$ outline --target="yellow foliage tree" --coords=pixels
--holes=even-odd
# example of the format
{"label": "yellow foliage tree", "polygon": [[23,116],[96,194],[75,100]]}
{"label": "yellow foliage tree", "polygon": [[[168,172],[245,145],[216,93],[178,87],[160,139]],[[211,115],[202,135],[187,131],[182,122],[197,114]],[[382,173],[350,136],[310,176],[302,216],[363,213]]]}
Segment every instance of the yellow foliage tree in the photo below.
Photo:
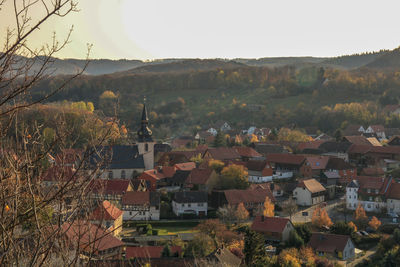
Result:
{"label": "yellow foliage tree", "polygon": [[373,216],[368,224],[369,226],[375,230],[377,230],[382,223],[376,218],[378,217]]}
{"label": "yellow foliage tree", "polygon": [[301,263],[299,257],[299,251],[295,248],[290,248],[283,250],[279,255],[279,262],[280,266],[286,266],[297,267],[301,267]]}
{"label": "yellow foliage tree", "polygon": [[108,91],[104,91],[100,96],[100,99],[115,99],[116,97],[116,96],[112,91],[106,90]]}
{"label": "yellow foliage tree", "polygon": [[239,223],[244,221],[245,220],[249,217],[249,213],[245,207],[243,203],[240,203],[237,208],[235,214],[236,212],[235,216],[236,214],[236,219],[237,219]]}
{"label": "yellow foliage tree", "polygon": [[274,217],[274,205],[271,201],[267,195],[264,203],[264,210],[263,215],[267,217]]}
{"label": "yellow foliage tree", "polygon": [[212,160],[214,159],[210,160],[208,164],[209,164],[209,168],[210,167],[215,170],[215,171],[219,173],[221,172],[225,165],[222,161],[218,160]]}
{"label": "yellow foliage tree", "polygon": [[254,134],[252,134],[251,137],[250,142],[252,143],[259,142],[258,137]]}

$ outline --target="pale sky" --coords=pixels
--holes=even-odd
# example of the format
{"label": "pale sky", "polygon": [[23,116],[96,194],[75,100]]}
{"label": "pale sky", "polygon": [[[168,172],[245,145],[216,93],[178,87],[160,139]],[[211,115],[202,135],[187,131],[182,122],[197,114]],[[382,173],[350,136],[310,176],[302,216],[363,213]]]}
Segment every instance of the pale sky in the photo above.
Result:
{"label": "pale sky", "polygon": [[[52,31],[56,31],[60,38],[64,37],[68,28],[74,25],[74,29],[69,46],[56,56],[63,58],[84,58],[87,43],[93,44],[91,58],[128,59],[184,58],[252,58],[290,56],[334,56],[386,49],[392,49],[400,46],[400,0],[240,0],[79,0],[80,12],[50,21],[29,40],[33,46],[38,46],[50,37]],[[14,22],[11,10],[6,6],[0,12],[0,37],[3,42],[6,26],[13,27]],[[7,0],[9,5],[13,1]]]}

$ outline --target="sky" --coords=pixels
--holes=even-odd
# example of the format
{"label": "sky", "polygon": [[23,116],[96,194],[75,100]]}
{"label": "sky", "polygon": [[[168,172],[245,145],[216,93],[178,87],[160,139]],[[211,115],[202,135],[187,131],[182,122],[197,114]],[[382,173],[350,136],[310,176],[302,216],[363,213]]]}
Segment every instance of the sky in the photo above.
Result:
{"label": "sky", "polygon": [[[71,36],[71,43],[56,56],[62,58],[84,58],[86,54],[86,44],[92,44],[91,58],[126,59],[193,58],[250,58],[300,56],[330,57],[383,49],[392,49],[400,46],[400,0],[263,0],[102,0],[78,0],[80,12],[70,14],[66,17],[52,19],[28,40],[31,46],[38,47],[50,39],[52,32],[56,32],[59,39],[65,38],[69,28],[73,26],[74,30]],[[6,4],[0,11],[0,41],[4,40],[6,27],[12,29],[15,25],[10,0],[6,0]],[[34,19],[44,12],[42,7],[32,10]]]}

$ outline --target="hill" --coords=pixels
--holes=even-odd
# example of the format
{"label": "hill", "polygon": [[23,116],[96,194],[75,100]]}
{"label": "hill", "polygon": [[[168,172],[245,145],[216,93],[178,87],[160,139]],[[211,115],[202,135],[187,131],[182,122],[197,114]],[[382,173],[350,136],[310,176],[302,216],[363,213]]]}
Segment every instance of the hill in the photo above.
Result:
{"label": "hill", "polygon": [[124,72],[116,73],[114,74],[119,75],[139,74],[144,73],[178,73],[187,72],[206,71],[220,69],[229,69],[238,68],[246,65],[233,61],[217,59],[185,59],[179,60],[177,59],[173,61],[165,63],[155,64],[137,67]]}
{"label": "hill", "polygon": [[376,59],[365,65],[365,67],[375,69],[380,69],[385,70],[392,69],[396,69],[400,68],[400,48],[398,48],[391,51],[387,51],[380,56],[376,58]]}
{"label": "hill", "polygon": [[348,55],[332,58],[327,59],[319,63],[323,64],[321,65],[336,67],[334,66],[339,67],[347,69],[354,69],[362,67],[367,65],[385,55],[385,54],[389,52],[385,50],[382,50],[378,52],[366,53],[362,54]]}

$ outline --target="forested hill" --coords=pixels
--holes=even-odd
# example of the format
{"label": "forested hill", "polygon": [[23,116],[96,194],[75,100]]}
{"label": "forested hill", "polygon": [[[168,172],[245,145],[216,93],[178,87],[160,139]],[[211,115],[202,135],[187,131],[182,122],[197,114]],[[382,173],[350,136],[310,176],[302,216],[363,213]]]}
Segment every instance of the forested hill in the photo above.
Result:
{"label": "forested hill", "polygon": [[[399,104],[400,94],[400,70],[394,63],[392,69],[363,67],[355,69],[337,68],[328,67],[318,64],[312,64],[298,68],[292,65],[279,67],[249,66],[242,61],[238,62],[223,60],[192,60],[172,60],[168,63],[158,62],[151,66],[141,66],[127,71],[103,75],[84,75],[74,80],[63,90],[51,98],[50,102],[77,101],[93,102],[96,112],[101,112],[108,116],[116,115],[130,130],[136,130],[139,120],[144,95],[147,96],[152,127],[156,136],[162,138],[183,134],[191,134],[197,129],[203,129],[220,120],[226,120],[235,128],[241,129],[253,125],[260,127],[276,127],[292,125],[297,127],[316,126],[321,130],[330,133],[351,123],[364,124],[383,124],[388,127],[400,127],[400,117],[390,116],[384,111],[385,105]],[[57,76],[40,82],[33,90],[33,99],[47,93],[64,80],[66,76]],[[342,64],[348,64],[349,59],[363,57],[363,62],[370,61],[372,57],[378,57],[374,61],[384,66],[388,65],[382,61],[386,58],[391,63],[390,51],[369,55],[357,55],[336,59]]]}

